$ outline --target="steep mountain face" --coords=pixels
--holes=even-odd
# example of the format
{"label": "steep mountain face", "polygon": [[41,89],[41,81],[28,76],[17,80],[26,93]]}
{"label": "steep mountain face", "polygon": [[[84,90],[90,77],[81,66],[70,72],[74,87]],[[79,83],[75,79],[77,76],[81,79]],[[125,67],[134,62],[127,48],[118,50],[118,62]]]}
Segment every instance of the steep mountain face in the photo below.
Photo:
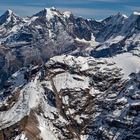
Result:
{"label": "steep mountain face", "polygon": [[91,53],[94,57],[106,57],[113,56],[119,53],[126,52],[131,52],[137,55],[139,55],[139,36],[140,30],[139,26],[140,14],[136,12],[135,12],[129,17],[127,17],[123,15],[119,14],[116,15],[108,18],[103,21],[107,26],[104,27],[100,34],[100,31],[97,36],[97,40],[103,42],[97,46],[95,50],[94,48]]}
{"label": "steep mountain face", "polygon": [[117,15],[111,16],[101,22],[105,25],[103,29],[102,27],[101,33],[100,31],[97,35],[97,41],[99,42],[103,42],[107,40],[113,36],[114,38],[118,33],[118,31],[119,33],[127,17],[126,16],[119,13]]}
{"label": "steep mountain face", "polygon": [[[99,106],[99,102],[103,101],[106,94],[107,88],[109,91],[110,85],[114,84],[114,87],[118,79],[121,83],[121,78],[120,69],[115,69],[113,64],[108,64],[104,61],[98,61],[91,58],[85,58],[79,57],[77,58],[70,56],[53,57],[44,67],[23,68],[12,76],[9,80],[5,86],[5,90],[1,94],[1,109],[0,118],[1,122],[0,124],[1,132],[1,136],[5,139],[13,139],[11,138],[20,139],[23,135],[29,139],[34,138],[32,139],[38,138],[39,139],[43,138],[45,140],[46,138],[50,140],[53,139],[80,139],[86,135],[88,136],[93,130],[89,127],[93,121],[100,113],[100,110],[96,115],[95,111]],[[110,72],[114,75],[110,79]],[[105,83],[109,85],[106,88],[104,85]],[[100,96],[96,102],[96,96]],[[7,133],[7,129],[12,129],[11,132],[9,130]],[[30,124],[34,125],[30,128]],[[114,68],[114,73],[111,72]],[[32,117],[34,118],[32,121]],[[99,82],[102,81],[103,83]]]}
{"label": "steep mountain face", "polygon": [[0,107],[0,136],[2,140],[9,139],[18,140],[22,139],[37,140],[64,140],[68,139],[73,140],[85,140],[102,139],[109,140],[113,139],[118,140],[122,139],[126,140],[130,138],[138,140],[140,138],[139,131],[139,105],[140,74],[132,73],[128,79],[123,78],[123,71],[114,63],[103,60],[94,59],[90,57],[78,57],[62,55],[51,58],[44,66],[32,66],[28,68],[24,67],[14,74],[12,76],[8,81],[0,95],[1,102]]}
{"label": "steep mountain face", "polygon": [[[80,17],[76,17],[70,12],[66,12],[62,13],[56,9],[52,7],[53,8],[47,8],[34,15],[30,17],[25,18],[21,18],[15,14],[10,10],[6,11],[0,18],[0,28],[1,56],[1,64],[2,68],[0,72],[5,75],[2,81],[8,78],[12,73],[17,71],[21,67],[26,66],[31,63],[40,64],[47,61],[51,57],[56,56],[54,55],[68,54],[89,56],[90,55],[97,58],[104,57],[108,57],[116,55],[116,54],[128,51],[134,53],[132,54],[139,55],[139,13],[135,12],[129,17],[126,16],[119,13],[117,15],[111,16],[104,20],[100,22],[90,19],[85,19]],[[16,67],[12,64],[16,62]],[[8,53],[4,53],[6,49]]]}
{"label": "steep mountain face", "polygon": [[13,32],[16,32],[19,27],[20,29],[20,27],[24,22],[24,20],[15,14],[12,12],[14,11],[8,10],[0,17],[0,40],[6,40],[6,38],[10,36]]}
{"label": "steep mountain face", "polygon": [[135,12],[128,17],[119,13],[109,17],[99,22],[92,19],[85,19],[81,17],[75,17],[72,13],[67,11],[63,13],[52,7],[53,8],[46,8],[30,17],[22,18],[13,13],[11,10],[6,11],[0,18],[0,140],[126,140],[131,139],[140,140],[139,128],[140,92],[140,75],[139,71],[140,67],[140,63],[139,59],[140,53],[140,34],[140,13]]}
{"label": "steep mountain face", "polygon": [[19,17],[12,12],[14,11],[8,10],[0,17],[0,25],[3,26],[8,27],[6,28],[11,27],[12,27],[22,21],[22,18]]}
{"label": "steep mountain face", "polygon": [[[3,81],[9,77],[13,72],[17,71],[19,67],[26,66],[32,63],[40,64],[47,61],[47,59],[55,55],[59,55],[64,53],[67,54],[75,51],[75,54],[79,53],[91,44],[87,43],[77,42],[74,38],[83,38],[87,40],[91,40],[92,34],[92,30],[95,33],[99,31],[101,26],[101,23],[95,21],[90,20],[90,21],[80,18],[76,18],[69,12],[60,13],[57,9],[53,8],[47,8],[30,17],[24,19],[17,16],[11,11],[9,10],[0,17],[0,23],[1,21],[0,27],[1,35],[0,33],[1,48],[2,64],[1,71],[2,75],[5,75],[4,78],[1,77]],[[8,53],[4,53],[6,49]],[[16,62],[16,66],[12,64]]]}

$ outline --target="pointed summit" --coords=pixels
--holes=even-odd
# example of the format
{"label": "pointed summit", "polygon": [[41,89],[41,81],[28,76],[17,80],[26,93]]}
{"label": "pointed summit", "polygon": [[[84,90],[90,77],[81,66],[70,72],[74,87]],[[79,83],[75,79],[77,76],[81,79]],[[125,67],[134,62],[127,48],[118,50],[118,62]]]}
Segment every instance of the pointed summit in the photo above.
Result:
{"label": "pointed summit", "polygon": [[121,20],[122,18],[122,20],[127,18],[127,16],[119,12],[111,17],[115,18],[113,19],[117,19]]}
{"label": "pointed summit", "polygon": [[5,12],[5,14],[10,15],[14,14],[13,13],[13,11],[9,9]]}
{"label": "pointed summit", "polygon": [[136,11],[132,13],[126,21],[125,26],[123,28],[124,32],[128,32],[130,34],[131,33],[132,35],[132,33],[137,31],[140,30],[140,12],[136,12]]}
{"label": "pointed summit", "polygon": [[55,16],[59,16],[62,14],[56,9],[54,8],[56,7],[52,7],[50,8],[46,8],[34,15],[32,16],[43,17],[44,18],[45,17],[48,21],[54,17]]}
{"label": "pointed summit", "polygon": [[8,9],[10,10],[8,10],[1,16],[0,17],[0,25],[1,25],[8,22],[12,19],[13,15],[14,17],[15,15],[12,10]]}
{"label": "pointed summit", "polygon": [[16,15],[12,10],[8,9],[2,16],[8,18],[13,17],[11,16],[16,16]]}
{"label": "pointed summit", "polygon": [[8,10],[1,16],[0,17],[0,25],[6,25],[10,23],[11,26],[17,23],[18,22],[22,21],[22,18],[18,17],[13,11],[9,9],[10,10]]}
{"label": "pointed summit", "polygon": [[109,17],[102,21],[106,24],[116,25],[119,24],[123,24],[127,18],[127,16],[119,12],[118,13]]}

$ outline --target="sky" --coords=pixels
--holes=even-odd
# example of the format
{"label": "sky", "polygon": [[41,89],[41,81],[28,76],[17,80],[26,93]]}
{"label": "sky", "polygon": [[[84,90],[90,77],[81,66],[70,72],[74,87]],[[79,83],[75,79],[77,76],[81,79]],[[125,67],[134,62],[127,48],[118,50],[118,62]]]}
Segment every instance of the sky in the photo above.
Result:
{"label": "sky", "polygon": [[11,9],[12,10],[17,14],[24,17],[26,16],[30,16],[36,13],[45,8],[54,7],[59,10],[63,12],[64,11],[70,11],[77,16],[81,16],[87,18],[91,18],[96,19],[98,20],[103,19],[109,16],[117,13],[120,12],[123,14],[130,15],[133,11],[137,11],[140,12],[140,0],[0,0],[0,15],[2,15],[7,9]]}

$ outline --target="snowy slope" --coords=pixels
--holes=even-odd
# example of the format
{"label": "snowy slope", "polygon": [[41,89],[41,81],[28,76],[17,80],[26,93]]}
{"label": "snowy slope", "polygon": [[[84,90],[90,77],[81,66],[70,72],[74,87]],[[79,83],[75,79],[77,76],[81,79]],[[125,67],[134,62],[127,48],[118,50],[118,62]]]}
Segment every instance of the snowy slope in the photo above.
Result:
{"label": "snowy slope", "polygon": [[138,73],[140,69],[140,64],[139,57],[134,55],[130,53],[122,53],[124,54],[119,54],[113,57],[105,59],[108,61],[114,63],[112,62],[116,63],[116,66],[122,69],[122,70],[124,74],[124,78],[125,78],[127,79],[131,73]]}

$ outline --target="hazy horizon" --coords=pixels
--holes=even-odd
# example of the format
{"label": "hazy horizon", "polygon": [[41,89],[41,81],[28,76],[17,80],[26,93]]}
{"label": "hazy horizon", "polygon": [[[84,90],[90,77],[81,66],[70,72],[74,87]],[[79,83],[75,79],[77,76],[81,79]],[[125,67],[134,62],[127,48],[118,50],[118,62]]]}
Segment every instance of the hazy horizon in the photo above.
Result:
{"label": "hazy horizon", "polygon": [[0,5],[0,15],[2,15],[7,9],[11,9],[13,11],[17,14],[24,17],[26,16],[30,16],[35,13],[45,8],[54,7],[61,11],[70,11],[77,16],[81,16],[87,18],[93,18],[99,20],[115,14],[119,12],[123,14],[129,15],[134,11],[140,11],[140,1],[136,0],[133,0],[133,2],[130,0],[124,0],[123,2],[120,0],[73,0],[69,1],[63,0],[54,0],[48,1],[42,0],[38,1],[34,0],[19,0],[21,1],[15,0],[1,0]]}

